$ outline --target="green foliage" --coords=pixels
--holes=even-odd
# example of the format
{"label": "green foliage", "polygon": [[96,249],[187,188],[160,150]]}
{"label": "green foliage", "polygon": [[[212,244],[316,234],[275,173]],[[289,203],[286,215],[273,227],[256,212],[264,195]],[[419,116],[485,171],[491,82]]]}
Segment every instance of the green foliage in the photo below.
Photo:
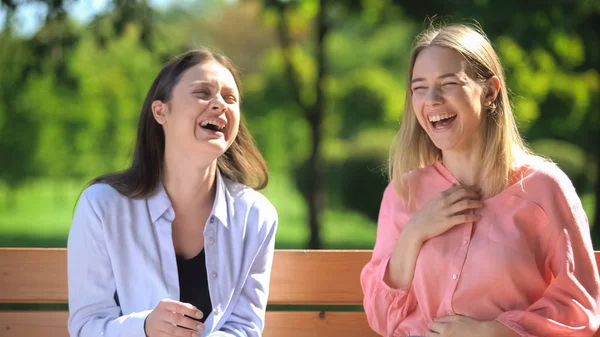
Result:
{"label": "green foliage", "polygon": [[20,108],[19,99],[22,95],[22,90],[29,66],[32,62],[33,58],[24,42],[12,36],[10,32],[0,32],[0,70],[0,113],[0,158],[3,158],[0,167],[0,182],[4,182],[11,189],[16,188],[30,178],[36,176],[34,157],[35,150],[38,144],[38,132],[40,125],[31,112]]}
{"label": "green foliage", "polygon": [[[228,1],[214,0],[176,4],[162,11],[149,10],[144,1],[114,1],[115,7],[97,16],[88,27],[79,25],[54,8],[43,26],[31,37],[14,36],[10,24],[0,34],[0,166],[0,199],[15,206],[14,210],[1,212],[0,223],[16,235],[37,231],[64,236],[70,219],[74,198],[85,181],[97,175],[126,167],[129,162],[139,113],[147,91],[161,66],[170,58],[192,47],[207,46],[229,55],[243,70],[242,112],[272,172],[270,187],[265,192],[280,210],[282,246],[297,246],[307,236],[307,208],[301,196],[308,183],[303,177],[305,163],[311,151],[310,128],[292,93],[283,57],[277,41],[278,6],[286,3],[291,36],[295,43],[289,54],[300,77],[300,99],[307,105],[316,99],[314,83],[317,73],[313,47],[318,2],[311,0]],[[382,169],[404,108],[408,57],[415,34],[426,25],[425,14],[447,16],[454,22],[464,17],[477,19],[488,33],[502,61],[519,126],[534,150],[553,159],[568,173],[582,194],[588,215],[593,214],[599,136],[600,46],[597,36],[600,8],[585,1],[550,1],[543,6],[516,0],[435,0],[431,2],[332,0],[326,10],[331,31],[325,38],[328,72],[325,82],[326,113],[322,128],[328,203],[324,216],[324,237],[329,247],[358,246],[368,249],[374,238],[373,225],[386,181]],[[60,189],[70,190],[62,196],[47,197]]]}
{"label": "green foliage", "polygon": [[552,160],[570,177],[576,177],[585,173],[586,167],[585,165],[586,155],[584,151],[576,145],[568,142],[552,139],[539,139],[531,144],[531,148],[536,152]]}

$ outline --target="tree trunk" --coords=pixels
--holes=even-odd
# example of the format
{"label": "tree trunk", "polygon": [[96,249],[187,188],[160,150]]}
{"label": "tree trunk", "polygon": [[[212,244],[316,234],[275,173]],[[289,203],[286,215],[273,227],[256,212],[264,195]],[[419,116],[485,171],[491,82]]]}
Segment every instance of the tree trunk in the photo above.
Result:
{"label": "tree trunk", "polygon": [[286,66],[286,70],[294,99],[302,109],[311,129],[311,152],[308,162],[306,175],[307,179],[307,192],[304,196],[308,205],[309,213],[309,223],[310,235],[308,243],[310,249],[319,249],[323,247],[321,236],[321,219],[325,204],[325,196],[324,179],[325,169],[321,151],[322,135],[322,129],[325,107],[324,79],[327,73],[326,54],[324,41],[329,29],[326,17],[326,0],[319,0],[319,12],[317,16],[317,28],[316,55],[317,77],[315,82],[316,98],[315,103],[308,105],[302,100],[300,94],[301,82],[297,73],[294,69],[290,55],[291,40],[289,34],[285,11],[287,5],[281,1],[277,3],[280,16],[277,32]]}
{"label": "tree trunk", "polygon": [[[592,242],[597,250],[600,246],[600,182],[600,125],[596,125],[597,129],[592,141],[596,143],[596,174],[595,197],[595,213],[594,220],[591,232],[592,238]],[[596,73],[600,73],[600,67],[596,69]],[[600,114],[600,110],[599,108],[597,113]],[[596,108],[599,105],[595,104]]]}
{"label": "tree trunk", "polygon": [[[598,249],[600,246],[600,241],[599,243],[600,237],[600,149],[596,158],[596,171],[597,171],[596,175],[595,196],[595,214],[591,230],[591,235],[593,244],[595,249]],[[599,148],[600,148],[600,144],[598,144]]]}
{"label": "tree trunk", "polygon": [[307,178],[309,186],[308,187],[307,200],[309,211],[309,224],[310,228],[309,249],[318,249],[322,248],[321,230],[322,214],[325,207],[325,196],[323,182],[324,171],[320,148],[321,140],[321,127],[322,111],[315,111],[313,112],[321,116],[314,118],[311,122],[312,149],[309,161]]}
{"label": "tree trunk", "polygon": [[328,32],[328,25],[326,21],[326,0],[319,0],[319,12],[317,18],[317,32],[316,55],[317,66],[316,93],[316,99],[313,107],[310,112],[309,119],[311,130],[312,150],[308,167],[309,191],[308,196],[310,233],[309,244],[309,248],[314,249],[318,249],[322,248],[321,232],[322,214],[325,207],[325,197],[324,178],[325,170],[321,151],[322,135],[322,125],[325,107],[325,103],[324,80],[327,68],[326,61],[326,54],[324,42],[326,36]]}

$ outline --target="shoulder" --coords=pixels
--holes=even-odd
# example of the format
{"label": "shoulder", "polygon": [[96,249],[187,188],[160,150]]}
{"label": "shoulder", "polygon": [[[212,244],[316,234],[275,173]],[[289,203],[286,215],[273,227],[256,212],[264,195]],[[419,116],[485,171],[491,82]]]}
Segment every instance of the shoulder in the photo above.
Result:
{"label": "shoulder", "polygon": [[405,173],[402,177],[403,180],[408,183],[417,183],[439,176],[439,172],[436,168],[436,163],[434,163],[421,168],[417,168]]}
{"label": "shoulder", "polygon": [[271,226],[277,222],[278,218],[277,211],[270,201],[261,193],[251,188],[240,183],[234,182],[228,179],[223,179],[228,193],[231,197],[233,205],[232,205],[236,212],[241,211],[247,213],[248,215],[258,219],[260,223],[266,224],[267,226]]}
{"label": "shoulder", "polygon": [[100,216],[102,213],[131,204],[144,201],[140,200],[132,199],[123,195],[110,185],[105,183],[96,183],[86,188],[81,194],[79,202],[80,206],[84,201]]}
{"label": "shoulder", "polygon": [[554,163],[549,161],[539,162],[528,167],[528,172],[523,179],[526,190],[543,192],[545,194],[549,193],[554,196],[558,193],[568,195],[575,193],[575,190],[573,184],[568,176]]}
{"label": "shoulder", "polygon": [[[579,224],[587,223],[581,201],[577,193],[573,184],[567,175],[555,164],[549,161],[540,163],[528,168],[527,174],[523,179],[522,188],[520,194],[522,198],[533,202],[540,206],[551,219],[577,216]],[[567,222],[572,224],[572,221]]]}
{"label": "shoulder", "polygon": [[105,202],[111,200],[124,198],[126,197],[121,194],[113,187],[105,183],[97,183],[87,187],[83,192],[82,195],[86,197],[90,202]]}
{"label": "shoulder", "polygon": [[440,179],[440,175],[434,164],[432,164],[421,168],[417,168],[405,173],[398,179],[392,180],[384,192],[384,199],[391,200],[395,203],[400,203],[406,207],[407,201],[425,192],[430,192],[430,183]]}

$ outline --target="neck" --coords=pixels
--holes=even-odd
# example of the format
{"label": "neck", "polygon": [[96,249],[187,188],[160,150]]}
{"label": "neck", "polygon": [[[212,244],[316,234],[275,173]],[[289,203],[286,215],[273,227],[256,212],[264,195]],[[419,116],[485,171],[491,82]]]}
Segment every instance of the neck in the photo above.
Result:
{"label": "neck", "polygon": [[470,186],[474,186],[479,184],[480,165],[481,159],[479,154],[475,151],[466,152],[444,151],[442,155],[442,161],[444,165],[456,178],[461,185]]}
{"label": "neck", "polygon": [[216,193],[216,171],[217,169],[216,160],[207,165],[196,165],[187,158],[183,158],[179,156],[170,156],[168,152],[165,153],[163,184],[176,212],[179,209],[186,209],[202,207],[212,207]]}

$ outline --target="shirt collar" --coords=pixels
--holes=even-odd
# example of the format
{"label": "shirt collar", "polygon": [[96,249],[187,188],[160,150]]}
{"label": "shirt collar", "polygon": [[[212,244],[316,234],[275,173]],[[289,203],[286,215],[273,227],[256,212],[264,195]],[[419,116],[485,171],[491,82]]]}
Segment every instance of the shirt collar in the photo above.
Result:
{"label": "shirt collar", "polygon": [[167,217],[170,221],[174,221],[174,213],[171,206],[172,206],[171,202],[161,181],[159,181],[154,194],[147,199],[147,203],[151,217],[152,223],[155,223],[163,214],[169,210],[169,213]]}
{"label": "shirt collar", "polygon": [[227,224],[228,206],[231,196],[227,188],[226,182],[219,169],[216,169],[216,192],[215,199],[211,213],[212,215],[216,216],[221,223],[227,228]]}
{"label": "shirt collar", "polygon": [[[172,204],[161,181],[159,182],[154,194],[147,199],[148,206],[152,222],[153,224],[164,214],[169,221],[173,221],[175,215],[172,206]],[[227,227],[228,204],[231,196],[227,188],[226,182],[219,169],[216,169],[216,191],[215,200],[211,212],[211,216],[215,216],[223,224]]]}

